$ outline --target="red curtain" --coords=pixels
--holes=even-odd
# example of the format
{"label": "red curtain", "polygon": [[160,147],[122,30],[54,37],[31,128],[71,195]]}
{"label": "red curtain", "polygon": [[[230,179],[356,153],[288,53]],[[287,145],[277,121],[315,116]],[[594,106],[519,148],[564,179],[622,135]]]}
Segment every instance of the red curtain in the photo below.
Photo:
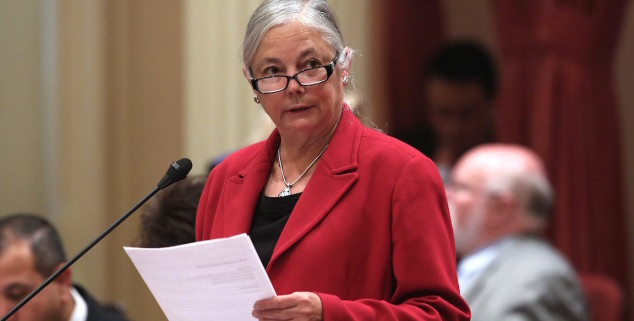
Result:
{"label": "red curtain", "polygon": [[624,208],[621,133],[613,80],[614,54],[618,42],[627,0],[493,0],[502,61],[501,85],[498,108],[499,112],[499,138],[503,141],[523,144],[534,149],[544,158],[557,195],[557,202],[549,236],[553,242],[572,262],[579,271],[603,273],[612,277],[626,288],[628,284],[628,255],[626,239],[626,218]]}
{"label": "red curtain", "polygon": [[385,82],[389,108],[389,126],[386,130],[392,135],[398,137],[406,136],[411,131],[425,123],[422,105],[422,95],[421,72],[430,57],[440,46],[445,39],[445,22],[443,8],[441,0],[393,0],[382,2],[386,28],[384,46],[387,70],[386,74],[388,78]]}

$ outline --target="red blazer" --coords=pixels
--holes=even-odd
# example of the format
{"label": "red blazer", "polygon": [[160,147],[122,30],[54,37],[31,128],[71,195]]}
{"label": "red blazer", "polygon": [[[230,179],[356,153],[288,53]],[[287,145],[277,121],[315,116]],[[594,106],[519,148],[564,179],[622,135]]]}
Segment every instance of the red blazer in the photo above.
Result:
{"label": "red blazer", "polygon": [[[316,292],[323,302],[323,321],[346,320],[469,320],[469,308],[460,295],[456,275],[453,236],[442,183],[433,162],[408,145],[372,129],[365,128],[345,106],[338,126],[279,238],[266,271],[278,295],[301,291]],[[281,138],[275,130],[268,140],[249,146],[230,155],[211,172],[201,198],[196,218],[196,239],[203,240],[231,236],[249,231],[256,203],[268,177]]]}

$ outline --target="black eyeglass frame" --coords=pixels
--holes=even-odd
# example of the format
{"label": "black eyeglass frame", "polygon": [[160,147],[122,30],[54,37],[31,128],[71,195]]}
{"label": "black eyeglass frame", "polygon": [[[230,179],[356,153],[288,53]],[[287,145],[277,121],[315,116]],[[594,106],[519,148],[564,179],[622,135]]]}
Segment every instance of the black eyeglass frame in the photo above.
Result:
{"label": "black eyeglass frame", "polygon": [[[290,82],[291,79],[295,79],[299,84],[305,87],[317,85],[326,82],[330,77],[333,73],[339,56],[339,52],[337,51],[333,60],[329,63],[325,65],[309,68],[302,70],[298,72],[292,76],[282,75],[277,75],[267,76],[255,79],[251,77],[250,81],[253,89],[262,94],[270,94],[280,92],[285,90]],[[320,68],[326,68],[327,75],[325,79],[317,82],[306,84],[303,83],[296,77],[301,73],[311,70],[319,69]],[[257,82],[263,79],[267,79],[269,78],[286,78],[286,83],[284,87],[278,90],[262,92],[259,88]]]}

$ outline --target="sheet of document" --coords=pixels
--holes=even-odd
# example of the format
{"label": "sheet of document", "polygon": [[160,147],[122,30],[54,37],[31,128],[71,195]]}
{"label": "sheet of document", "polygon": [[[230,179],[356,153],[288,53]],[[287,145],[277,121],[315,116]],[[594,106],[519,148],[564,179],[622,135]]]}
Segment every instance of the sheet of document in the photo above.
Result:
{"label": "sheet of document", "polygon": [[164,248],[143,248],[123,247],[165,314],[169,321],[197,321],[222,320],[251,321],[256,319],[251,315],[254,303],[258,300],[276,296],[275,291],[261,263],[250,239],[245,233],[228,238],[211,240]]}

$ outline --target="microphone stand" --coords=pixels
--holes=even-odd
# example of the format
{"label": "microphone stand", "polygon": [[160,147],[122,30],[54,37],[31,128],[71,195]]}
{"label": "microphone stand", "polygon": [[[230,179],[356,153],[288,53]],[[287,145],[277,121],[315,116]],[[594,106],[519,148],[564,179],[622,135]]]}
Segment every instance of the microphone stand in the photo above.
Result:
{"label": "microphone stand", "polygon": [[109,227],[105,230],[95,239],[70,260],[50,276],[37,288],[31,292],[28,296],[23,299],[3,317],[1,321],[6,321],[16,312],[56,278],[67,269],[76,261],[80,258],[119,225],[128,217],[161,189],[161,186],[157,186],[140,201],[124,214]]}

